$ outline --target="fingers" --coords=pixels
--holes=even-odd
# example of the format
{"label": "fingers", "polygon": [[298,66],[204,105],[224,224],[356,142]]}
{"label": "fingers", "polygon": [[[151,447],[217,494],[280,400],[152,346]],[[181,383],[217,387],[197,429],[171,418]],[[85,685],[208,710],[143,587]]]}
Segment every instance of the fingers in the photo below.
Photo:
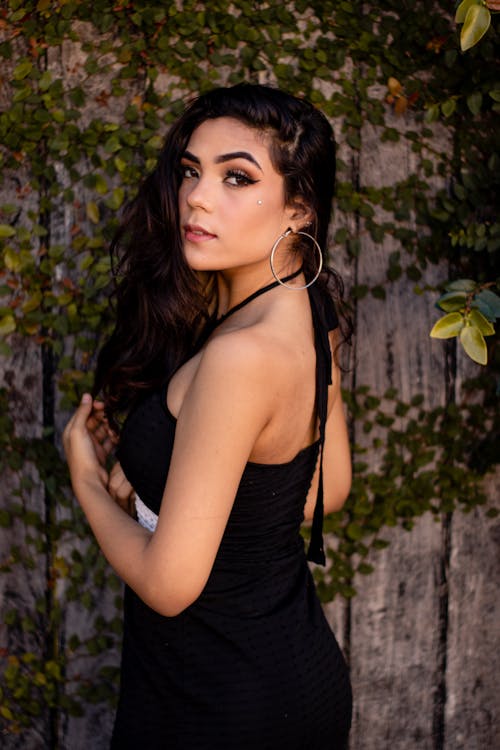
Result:
{"label": "fingers", "polygon": [[133,507],[134,491],[132,486],[128,481],[118,461],[110,471],[108,485],[107,487],[108,491],[115,501],[128,513],[132,515],[133,513]]}
{"label": "fingers", "polygon": [[73,422],[73,426],[80,429],[84,429],[86,427],[86,423],[92,411],[93,405],[93,401],[91,395],[87,393],[84,393],[81,399],[80,404],[73,417],[71,421]]}
{"label": "fingers", "polygon": [[84,394],[79,406],[68,423],[63,433],[63,444],[69,468],[73,486],[76,493],[76,488],[97,477],[102,485],[106,488],[108,477],[105,467],[105,462],[101,462],[98,457],[94,441],[87,427],[87,423],[93,407],[92,397],[88,394]]}
{"label": "fingers", "polygon": [[87,419],[86,426],[95,449],[99,462],[104,466],[108,457],[118,441],[118,437],[110,427],[104,412],[104,403],[99,401],[94,401],[92,410]]}
{"label": "fingers", "polygon": [[85,429],[85,425],[92,408],[92,397],[88,394],[83,394],[79,407],[68,422],[63,433],[63,444],[67,454],[67,448],[69,447],[70,437],[73,430]]}

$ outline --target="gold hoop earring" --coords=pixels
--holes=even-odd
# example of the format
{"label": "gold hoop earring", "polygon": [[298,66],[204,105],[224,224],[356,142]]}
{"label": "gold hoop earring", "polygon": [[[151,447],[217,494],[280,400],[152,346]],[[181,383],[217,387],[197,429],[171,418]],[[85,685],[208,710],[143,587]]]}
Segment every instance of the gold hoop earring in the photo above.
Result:
{"label": "gold hoop earring", "polygon": [[[318,278],[321,272],[323,265],[323,260],[321,248],[315,238],[311,235],[302,231],[292,232],[294,231],[290,228],[278,237],[273,246],[270,255],[270,265],[273,276],[278,283],[288,289],[293,290],[304,290],[311,286]],[[319,256],[319,267],[314,277],[307,284],[299,286],[291,286],[279,279],[274,267],[274,256],[280,242],[292,233],[305,236],[312,241]]]}

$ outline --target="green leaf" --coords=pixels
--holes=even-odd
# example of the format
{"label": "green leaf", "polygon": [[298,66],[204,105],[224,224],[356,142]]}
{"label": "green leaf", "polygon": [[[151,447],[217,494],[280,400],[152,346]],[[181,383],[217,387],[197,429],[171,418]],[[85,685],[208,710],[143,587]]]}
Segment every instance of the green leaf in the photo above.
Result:
{"label": "green leaf", "polygon": [[12,333],[16,330],[16,322],[14,316],[10,313],[8,313],[1,318],[0,319],[0,336],[6,336]]}
{"label": "green leaf", "polygon": [[482,313],[485,318],[491,322],[495,322],[497,316],[494,313],[491,307],[487,303],[484,299],[482,299],[478,296],[476,296],[473,301],[471,305],[472,308],[476,308]]}
{"label": "green leaf", "polygon": [[447,284],[445,288],[449,291],[460,291],[471,292],[476,288],[477,284],[474,280],[468,279],[457,279]]}
{"label": "green leaf", "polygon": [[86,213],[87,217],[92,223],[96,224],[100,221],[99,206],[93,201],[91,201],[86,204]]}
{"label": "green leaf", "polygon": [[0,224],[0,238],[6,238],[15,235],[16,231],[11,225],[5,224]]}
{"label": "green leaf", "polygon": [[458,312],[450,312],[435,323],[430,333],[430,337],[442,339],[450,338],[458,335],[464,326],[464,316]]}
{"label": "green leaf", "polygon": [[490,290],[484,289],[475,297],[475,301],[479,302],[484,301],[490,309],[496,318],[500,317],[500,297],[496,294]]}
{"label": "green leaf", "polygon": [[467,97],[467,105],[472,114],[477,115],[481,111],[482,99],[482,95],[480,91],[475,91]]}
{"label": "green leaf", "polygon": [[35,291],[25,302],[22,307],[24,313],[28,313],[38,308],[42,301],[42,295],[41,291]]}
{"label": "green leaf", "polygon": [[17,65],[14,69],[12,74],[13,78],[17,81],[22,80],[28,76],[31,72],[33,68],[31,61],[25,60]]}
{"label": "green leaf", "polygon": [[466,16],[468,11],[472,5],[480,4],[481,0],[463,0],[459,5],[456,11],[455,17],[455,21],[458,25],[464,23]]}
{"label": "green leaf", "polygon": [[468,50],[479,41],[489,28],[491,21],[491,15],[487,7],[480,4],[474,4],[468,9],[460,37],[460,44],[462,51]]}
{"label": "green leaf", "polygon": [[472,309],[467,317],[470,321],[473,326],[477,327],[483,336],[489,336],[495,334],[495,329],[493,325],[488,320],[478,309]]}
{"label": "green leaf", "polygon": [[441,104],[441,111],[445,117],[450,117],[456,109],[456,101],[454,98],[450,98]]}
{"label": "green leaf", "polygon": [[111,196],[107,199],[106,204],[108,207],[114,210],[118,210],[122,204],[125,196],[125,192],[123,188],[119,187],[113,189]]}
{"label": "green leaf", "polygon": [[439,298],[436,304],[446,312],[451,312],[458,311],[464,308],[467,296],[466,292],[451,291],[451,292],[446,293]]}
{"label": "green leaf", "polygon": [[487,365],[487,346],[481,331],[475,325],[470,325],[463,328],[460,333],[460,341],[467,355],[474,361],[482,365]]}
{"label": "green leaf", "polygon": [[363,530],[361,526],[354,522],[348,524],[346,530],[346,534],[350,539],[355,541],[361,539],[363,535]]}

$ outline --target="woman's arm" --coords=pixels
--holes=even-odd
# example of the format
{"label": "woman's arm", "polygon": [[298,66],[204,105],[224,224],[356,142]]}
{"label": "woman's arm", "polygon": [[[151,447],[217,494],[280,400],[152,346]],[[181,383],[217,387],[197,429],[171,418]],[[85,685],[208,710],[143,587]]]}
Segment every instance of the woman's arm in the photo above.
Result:
{"label": "woman's arm", "polygon": [[352,476],[352,467],[349,440],[340,387],[341,378],[339,369],[334,365],[330,398],[331,408],[328,415],[326,426],[323,464],[324,496],[324,508],[326,513],[340,510],[348,497],[351,486]]}
{"label": "woman's arm", "polygon": [[103,552],[117,572],[150,607],[167,616],[178,614],[198,597],[205,585],[213,565],[244,468],[256,439],[271,416],[274,390],[269,365],[269,353],[249,335],[239,332],[236,347],[231,334],[216,339],[207,346],[185,398],[177,422],[175,442],[157,528],[153,536],[134,521],[114,502],[106,488],[108,479],[102,472],[86,424],[92,408],[91,400],[84,400],[65,430],[64,441],[74,490]]}

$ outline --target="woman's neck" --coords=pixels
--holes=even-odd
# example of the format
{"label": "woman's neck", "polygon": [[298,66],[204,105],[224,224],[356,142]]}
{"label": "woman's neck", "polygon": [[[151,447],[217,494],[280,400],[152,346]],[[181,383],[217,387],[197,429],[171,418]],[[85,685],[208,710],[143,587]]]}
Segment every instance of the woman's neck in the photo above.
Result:
{"label": "woman's neck", "polygon": [[[216,272],[216,279],[219,303],[218,308],[218,317],[237,305],[254,292],[266,286],[275,280],[271,271],[268,260],[264,264],[251,268],[247,267]],[[296,262],[288,264],[282,275],[284,277],[294,273],[300,269],[300,261],[296,258]]]}

